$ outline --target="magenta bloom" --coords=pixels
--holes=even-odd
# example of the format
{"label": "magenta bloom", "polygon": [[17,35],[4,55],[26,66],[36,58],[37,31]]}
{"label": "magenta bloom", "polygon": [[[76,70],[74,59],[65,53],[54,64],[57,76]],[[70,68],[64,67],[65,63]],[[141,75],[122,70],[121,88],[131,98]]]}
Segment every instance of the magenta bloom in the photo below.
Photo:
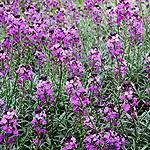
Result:
{"label": "magenta bloom", "polygon": [[123,102],[122,109],[123,109],[127,112],[130,108],[130,105],[127,103],[128,104],[124,103]]}
{"label": "magenta bloom", "polygon": [[1,134],[0,137],[0,142],[2,142],[5,137],[5,134]]}
{"label": "magenta bloom", "polygon": [[14,138],[9,138],[8,141],[7,141],[9,145],[12,145],[13,142],[15,142]]}
{"label": "magenta bloom", "polygon": [[66,136],[66,137],[62,139],[61,143],[64,143],[65,145],[66,146],[62,146],[61,149],[61,150],[65,150],[77,148],[76,140],[73,136],[69,135]]}
{"label": "magenta bloom", "polygon": [[[12,109],[10,109],[4,108],[3,111],[2,116],[2,120],[1,118],[0,124],[2,125],[1,130],[5,131],[5,133],[11,134],[15,134],[13,135],[18,136],[19,133],[17,129],[13,128],[16,127],[18,124],[16,120],[17,118],[16,111]],[[9,142],[13,141],[12,142],[14,141],[10,139]]]}
{"label": "magenta bloom", "polygon": [[18,130],[14,129],[13,132],[14,135],[16,136],[20,135],[19,134]]}

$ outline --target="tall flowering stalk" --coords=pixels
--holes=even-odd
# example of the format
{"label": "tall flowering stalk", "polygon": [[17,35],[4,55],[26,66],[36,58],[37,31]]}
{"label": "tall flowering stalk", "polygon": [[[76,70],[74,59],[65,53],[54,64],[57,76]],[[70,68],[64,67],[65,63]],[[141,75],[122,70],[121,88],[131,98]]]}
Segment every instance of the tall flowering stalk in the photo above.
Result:
{"label": "tall flowering stalk", "polygon": [[35,100],[38,100],[38,104],[42,104],[42,105],[47,107],[48,108],[53,105],[53,104],[52,100],[54,99],[52,95],[53,93],[52,88],[51,90],[52,82],[50,78],[48,82],[47,80],[47,76],[45,75],[41,75],[38,81],[37,82],[37,86],[35,88],[36,91],[35,92],[36,95],[34,96]]}
{"label": "tall flowering stalk", "polygon": [[33,113],[34,117],[33,116],[32,123],[34,128],[36,132],[34,134],[35,138],[33,139],[33,143],[37,144],[36,145],[36,149],[38,150],[43,142],[44,142],[44,139],[42,139],[46,137],[43,135],[45,135],[47,131],[45,127],[43,127],[47,124],[46,117],[45,111],[44,111],[41,109],[43,108],[38,105]]}
{"label": "tall flowering stalk", "polygon": [[[145,91],[148,95],[149,97],[150,95],[150,53],[147,53],[146,55],[146,59],[144,61],[144,67],[143,68],[145,72],[144,74],[146,78],[147,85],[147,89],[146,87]],[[148,105],[149,107],[150,103],[150,102],[149,99],[146,103],[146,105]]]}
{"label": "tall flowering stalk", "polygon": [[106,46],[108,50],[109,53],[110,51],[112,55],[111,56],[112,61],[115,59],[116,59],[116,62],[112,62],[113,63],[111,64],[115,64],[115,68],[114,69],[113,68],[111,72],[117,73],[112,77],[115,79],[119,79],[119,86],[121,83],[122,78],[123,80],[124,75],[126,75],[126,70],[127,66],[125,60],[123,58],[119,58],[119,55],[123,54],[125,52],[120,48],[122,47],[121,38],[117,33],[118,32],[112,32],[111,34],[110,32],[106,38],[107,40],[107,46]]}

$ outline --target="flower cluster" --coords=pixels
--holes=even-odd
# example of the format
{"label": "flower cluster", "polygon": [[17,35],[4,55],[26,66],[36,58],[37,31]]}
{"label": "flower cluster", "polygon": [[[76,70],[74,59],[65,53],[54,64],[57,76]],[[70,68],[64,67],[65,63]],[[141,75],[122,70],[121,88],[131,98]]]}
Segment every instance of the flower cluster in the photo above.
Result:
{"label": "flower cluster", "polygon": [[30,65],[26,65],[22,64],[18,67],[20,68],[15,72],[20,74],[18,75],[24,80],[28,80],[32,81],[31,74],[32,76],[33,72],[32,69]]}
{"label": "flower cluster", "polygon": [[87,95],[87,90],[83,89],[85,88],[80,88],[78,92],[74,91],[76,92],[71,96],[70,101],[72,107],[73,105],[73,111],[77,113],[79,110],[85,115],[86,115],[85,108],[86,110],[86,105],[89,104],[88,93]]}
{"label": "flower cluster", "polygon": [[[68,94],[72,95],[70,99],[70,102],[73,107],[73,111],[76,112],[78,112],[78,109],[81,109],[81,112],[85,114],[86,114],[84,110],[87,104],[89,104],[89,102],[87,90],[82,87],[82,83],[80,82],[80,78],[76,76],[69,76],[67,77],[67,81],[65,87],[65,88]],[[82,106],[82,110],[81,108]]]}
{"label": "flower cluster", "polygon": [[[12,109],[3,108],[5,109],[3,109],[2,118],[0,122],[1,128],[1,129],[3,133],[3,134],[0,135],[0,143],[1,141],[1,144],[7,135],[7,141],[6,141],[8,144],[9,145],[12,145],[12,142],[15,142],[15,138],[10,136],[14,135],[17,136],[19,135],[18,129],[17,131],[16,127],[18,124],[16,120],[18,118],[16,114],[16,111]],[[10,147],[8,146],[7,149],[10,149]]]}
{"label": "flower cluster", "polygon": [[[35,51],[35,53],[33,59],[34,59],[38,60],[35,62],[35,65],[39,66],[43,66],[41,65],[45,64],[46,60],[44,56],[44,52],[42,50],[39,50]],[[40,67],[39,69],[41,69]]]}
{"label": "flower cluster", "polygon": [[[105,104],[104,113],[106,116],[104,118],[104,122],[107,122],[111,119],[115,118],[119,118],[118,112],[118,108],[111,102],[107,102],[109,103]],[[116,121],[114,120],[112,121],[114,125],[117,125]],[[100,109],[99,111],[101,111]]]}
{"label": "flower cluster", "polygon": [[58,62],[56,63],[61,62],[62,64],[62,62],[66,63],[65,60],[66,62],[68,58],[69,59],[71,56],[72,58],[72,52],[69,47],[64,47],[66,46],[61,47],[63,46],[59,44],[56,44],[51,47],[50,52],[52,51],[54,58],[52,56],[51,60],[55,60],[56,61],[57,59]]}
{"label": "flower cluster", "polygon": [[[82,84],[79,77],[71,75],[67,77],[67,81],[65,87],[66,90],[68,94],[72,93],[75,93],[74,89],[75,88],[81,88],[82,86]],[[73,91],[74,91],[74,92],[73,92]]]}
{"label": "flower cluster", "polygon": [[89,76],[88,82],[90,86],[88,90],[89,91],[97,91],[99,89],[100,91],[101,87],[100,89],[101,82],[100,78],[97,73],[90,73]]}
{"label": "flower cluster", "polygon": [[[100,49],[99,51],[98,47],[94,46],[92,47],[91,48],[88,55],[89,57],[87,59],[88,61],[92,61],[88,64],[91,66],[100,66],[101,64],[101,59],[100,55],[101,57]],[[98,70],[97,69],[97,71],[98,71]]]}
{"label": "flower cluster", "polygon": [[88,149],[86,150],[90,150],[92,149],[96,150],[103,149],[101,150],[111,149],[118,150],[123,147],[125,147],[125,136],[124,134],[115,132],[114,130],[109,127],[105,127],[102,131],[98,133],[94,130],[89,131],[88,134],[91,134],[89,135],[84,139],[84,143],[86,143],[85,146]]}
{"label": "flower cluster", "polygon": [[147,53],[146,55],[146,59],[144,61],[144,65],[143,69],[146,71],[145,76],[146,76],[148,81],[150,81],[150,77],[149,72],[150,74],[150,53]]}
{"label": "flower cluster", "polygon": [[122,80],[123,78],[126,74],[127,65],[125,59],[121,58],[118,58],[118,62],[116,63],[112,63],[115,64],[115,68],[110,71],[113,73],[115,73],[114,78],[118,78],[118,76],[120,76]]}
{"label": "flower cluster", "polygon": [[84,9],[86,10],[86,14],[90,14],[92,20],[94,24],[98,25],[97,26],[101,23],[99,22],[103,22],[102,17],[103,13],[102,9],[104,9],[102,6],[102,2],[99,0],[94,0],[96,1],[91,0],[87,0],[85,1],[84,2]]}
{"label": "flower cluster", "polygon": [[[86,127],[86,129],[93,129],[94,128],[92,124],[93,123],[94,124],[95,124],[95,120],[97,120],[92,116],[90,116],[90,120],[88,117],[83,117],[82,119],[83,123],[83,127]],[[91,122],[92,120],[92,123]]]}
{"label": "flower cluster", "polygon": [[[104,128],[104,130],[100,132],[103,136],[102,141],[101,139],[101,144],[105,144],[103,145],[103,149],[107,149],[112,148],[115,150],[118,150],[124,147],[125,147],[125,134],[118,132],[118,133],[114,131],[114,130],[109,127],[105,127],[107,128]],[[106,143],[106,147],[105,145]]]}
{"label": "flower cluster", "polygon": [[46,117],[45,111],[42,111],[42,107],[41,107],[38,105],[33,113],[34,116],[32,122],[33,126],[35,129],[37,133],[36,135],[35,133],[35,137],[34,142],[40,146],[43,141],[43,139],[40,139],[40,136],[43,132],[45,134],[47,131],[43,126],[48,123],[47,122],[45,119]]}
{"label": "flower cluster", "polygon": [[0,61],[6,61],[10,60],[10,59],[6,52],[3,51],[5,50],[0,50]]}
{"label": "flower cluster", "polygon": [[118,32],[110,32],[112,33],[108,33],[107,38],[106,36],[107,44],[106,48],[109,48],[108,52],[110,52],[114,55],[118,55],[123,53],[125,52],[121,49],[120,48],[122,47],[121,38],[117,33]]}
{"label": "flower cluster", "polygon": [[88,79],[88,91],[93,91],[94,93],[92,94],[96,94],[96,91],[101,90],[100,86],[101,84],[100,75],[99,77],[98,73],[100,69],[99,67],[102,65],[101,60],[101,54],[99,49],[97,48],[99,47],[94,46],[92,47],[91,48],[88,55],[87,61],[89,61],[89,63],[90,69],[88,70],[89,74]]}
{"label": "flower cluster", "polygon": [[82,73],[83,73],[83,66],[81,62],[77,60],[71,60],[69,64],[70,66],[73,71],[73,73],[79,73],[77,72]]}
{"label": "flower cluster", "polygon": [[[135,40],[136,43],[138,38],[141,42],[141,40],[139,39],[143,38],[142,23],[142,18],[139,16],[137,11],[135,10],[133,10],[129,18],[130,23],[129,24],[127,28],[131,30],[130,34],[133,35],[131,38]],[[135,35],[133,34],[135,34],[139,35],[137,39],[135,38],[137,37],[132,37]]]}
{"label": "flower cluster", "polygon": [[[112,25],[112,21],[115,17],[116,13],[115,8],[111,6],[109,6],[105,8],[106,10],[106,15],[105,15],[108,27],[108,29],[112,29],[114,24],[113,24]],[[113,21],[113,23],[115,23],[115,21]]]}
{"label": "flower cluster", "polygon": [[125,81],[120,85],[122,86],[117,89],[120,90],[120,88],[123,92],[120,96],[120,100],[128,99],[132,99],[133,97],[133,92],[136,91],[135,87],[133,83],[129,81]]}
{"label": "flower cluster", "polygon": [[[46,104],[47,106],[52,105],[52,102],[51,101],[54,99],[52,95],[53,93],[52,88],[51,90],[52,82],[49,78],[49,81],[47,81],[47,76],[45,75],[41,75],[38,81],[37,80],[37,85],[38,86],[34,87],[36,91],[35,92],[36,95],[34,97],[36,101],[39,97],[40,99],[42,104]],[[47,100],[50,100],[50,103],[49,101]],[[45,96],[46,93],[46,98]]]}
{"label": "flower cluster", "polygon": [[119,98],[122,102],[123,100],[122,107],[122,108],[124,111],[130,113],[128,112],[132,113],[130,114],[133,119],[135,117],[135,113],[134,111],[136,110],[131,109],[133,110],[129,111],[132,105],[132,108],[135,108],[135,106],[138,106],[138,100],[135,96],[134,98],[134,92],[136,91],[135,87],[133,83],[129,81],[124,81],[118,89],[119,91],[121,88],[122,92]]}
{"label": "flower cluster", "polygon": [[114,23],[119,23],[122,19],[125,23],[126,18],[127,20],[129,15],[130,16],[131,13],[129,12],[133,9],[131,9],[131,4],[129,0],[122,0],[124,1],[119,0],[119,1],[115,9],[115,11],[117,14],[117,21],[114,21]]}
{"label": "flower cluster", "polygon": [[62,142],[61,143],[66,145],[64,146],[63,147],[62,145],[61,150],[76,149],[77,149],[76,139],[70,134],[68,135],[60,141]]}

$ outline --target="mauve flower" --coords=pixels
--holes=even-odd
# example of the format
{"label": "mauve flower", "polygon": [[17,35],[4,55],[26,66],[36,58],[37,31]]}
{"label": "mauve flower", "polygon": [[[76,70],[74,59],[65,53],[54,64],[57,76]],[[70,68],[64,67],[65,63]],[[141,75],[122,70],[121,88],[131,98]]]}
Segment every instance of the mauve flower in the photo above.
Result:
{"label": "mauve flower", "polygon": [[37,127],[36,130],[38,133],[40,131],[40,127]]}
{"label": "mauve flower", "polygon": [[14,120],[13,127],[14,127],[18,125],[19,124],[15,121]]}
{"label": "mauve flower", "polygon": [[4,118],[2,118],[0,122],[1,125],[3,125],[8,121]]}
{"label": "mauve flower", "polygon": [[150,102],[146,102],[146,105],[149,106],[150,104]]}
{"label": "mauve flower", "polygon": [[122,94],[124,95],[119,96],[120,101],[121,100],[124,100],[126,97],[126,95]]}
{"label": "mauve flower", "polygon": [[47,124],[47,121],[43,119],[39,121],[44,125]]}
{"label": "mauve flower", "polygon": [[5,125],[1,127],[1,130],[5,130],[3,131],[7,130],[7,125]]}
{"label": "mauve flower", "polygon": [[105,106],[104,113],[106,113],[110,110],[108,109],[110,108],[106,107]]}
{"label": "mauve flower", "polygon": [[1,98],[0,100],[0,106],[5,105],[5,104],[2,100]]}
{"label": "mauve flower", "polygon": [[16,136],[20,135],[19,134],[18,130],[14,129],[13,132],[14,135]]}
{"label": "mauve flower", "polygon": [[32,140],[36,143],[38,143],[38,137],[37,136]]}
{"label": "mauve flower", "polygon": [[5,134],[1,134],[0,137],[0,142],[2,142],[5,137]]}
{"label": "mauve flower", "polygon": [[89,63],[90,66],[94,66],[94,63],[92,62]]}
{"label": "mauve flower", "polygon": [[14,138],[9,138],[7,142],[8,142],[9,145],[12,145],[12,142],[15,142]]}
{"label": "mauve flower", "polygon": [[63,146],[62,145],[61,150],[65,150],[75,148],[77,148],[76,139],[71,135],[70,135],[66,136],[66,137],[62,139],[61,143],[64,143],[65,145],[65,147]]}
{"label": "mauve flower", "polygon": [[150,88],[146,88],[145,92],[146,91],[148,94],[150,92]]}
{"label": "mauve flower", "polygon": [[108,66],[105,65],[104,68],[106,70],[110,69],[108,67]]}
{"label": "mauve flower", "polygon": [[8,146],[7,145],[6,150],[10,150],[12,148]]}
{"label": "mauve flower", "polygon": [[133,98],[132,100],[132,104],[133,108],[134,106],[138,106],[137,99],[138,98]]}
{"label": "mauve flower", "polygon": [[53,93],[51,88],[50,90],[46,90],[47,94],[48,95],[52,95]]}
{"label": "mauve flower", "polygon": [[135,116],[135,113],[131,113],[131,116],[134,120]]}
{"label": "mauve flower", "polygon": [[33,117],[32,124],[33,124],[37,122],[38,121],[34,118]]}
{"label": "mauve flower", "polygon": [[30,79],[28,80],[32,81],[32,78],[29,76],[33,74],[33,73],[32,69],[30,65],[26,65],[22,64],[18,67],[20,68],[15,72],[18,73],[21,78],[26,80]]}
{"label": "mauve flower", "polygon": [[123,108],[126,112],[130,109],[130,105],[127,103],[128,104],[124,103],[122,105],[122,110]]}
{"label": "mauve flower", "polygon": [[83,141],[84,142],[89,142],[90,143],[91,142],[91,138],[88,137],[90,136],[86,137]]}
{"label": "mauve flower", "polygon": [[22,83],[22,80],[20,79],[19,78],[18,83]]}
{"label": "mauve flower", "polygon": [[7,133],[11,134],[12,133],[12,129],[14,129],[10,126],[4,131]]}

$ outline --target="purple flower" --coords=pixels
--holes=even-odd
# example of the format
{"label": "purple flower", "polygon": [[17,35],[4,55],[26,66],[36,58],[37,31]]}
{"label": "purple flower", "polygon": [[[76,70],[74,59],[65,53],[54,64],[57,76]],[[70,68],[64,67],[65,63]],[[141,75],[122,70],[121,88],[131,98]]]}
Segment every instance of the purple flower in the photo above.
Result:
{"label": "purple flower", "polygon": [[38,143],[38,137],[37,136],[32,140],[36,143]]}
{"label": "purple flower", "polygon": [[146,88],[145,92],[146,91],[148,94],[150,92],[150,88]]}
{"label": "purple flower", "polygon": [[82,141],[86,143],[87,142],[91,143],[89,142],[91,142],[91,138],[89,136],[87,137]]}
{"label": "purple flower", "polygon": [[124,99],[125,101],[126,95],[122,94],[124,95],[122,95],[118,98],[123,101]]}
{"label": "purple flower", "polygon": [[131,116],[134,120],[135,116],[135,113],[131,113]]}
{"label": "purple flower", "polygon": [[38,121],[34,118],[33,117],[32,124],[34,124]]}
{"label": "purple flower", "polygon": [[1,134],[0,137],[0,142],[2,142],[5,137],[5,134]]}
{"label": "purple flower", "polygon": [[2,100],[1,98],[0,100],[0,106],[5,105],[5,104]]}
{"label": "purple flower", "polygon": [[16,136],[20,135],[19,134],[18,130],[14,129],[13,132],[14,135]]}
{"label": "purple flower", "polygon": [[38,133],[40,131],[40,127],[37,127],[36,130]]}
{"label": "purple flower", "polygon": [[7,125],[5,125],[1,127],[1,130],[5,130],[3,131],[7,130]]}
{"label": "purple flower", "polygon": [[47,124],[47,121],[43,119],[39,121],[44,125]]}
{"label": "purple flower", "polygon": [[126,112],[130,109],[130,105],[127,103],[123,103],[122,106],[122,110],[123,108]]}
{"label": "purple flower", "polygon": [[63,139],[62,139],[61,143],[64,143],[65,145],[66,146],[62,146],[61,149],[61,150],[65,150],[70,149],[77,148],[76,140],[73,136],[69,135],[67,136]]}
{"label": "purple flower", "polygon": [[14,138],[9,138],[7,142],[9,145],[12,145],[12,142],[15,142]]}
{"label": "purple flower", "polygon": [[[26,65],[22,64],[18,67],[20,68],[15,72],[20,74],[18,75],[23,79],[32,81],[32,78],[29,76],[33,74],[33,73],[32,69],[30,65]],[[19,80],[19,82],[20,82],[20,81]]]}
{"label": "purple flower", "polygon": [[94,66],[94,63],[92,62],[91,61],[89,65],[91,66]]}
{"label": "purple flower", "polygon": [[2,125],[6,124],[7,120],[4,118],[2,118],[0,122],[1,126]]}

